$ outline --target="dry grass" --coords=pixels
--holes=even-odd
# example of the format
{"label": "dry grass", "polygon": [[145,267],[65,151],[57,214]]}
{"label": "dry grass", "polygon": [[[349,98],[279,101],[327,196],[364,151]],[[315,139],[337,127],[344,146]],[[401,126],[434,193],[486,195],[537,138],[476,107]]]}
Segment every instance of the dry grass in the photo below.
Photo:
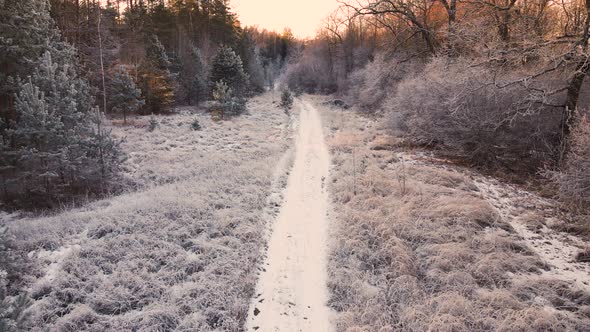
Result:
{"label": "dry grass", "polygon": [[[333,163],[330,186],[333,208],[331,214],[333,224],[330,265],[331,307],[337,311],[337,330],[343,331],[584,331],[590,327],[590,297],[572,284],[542,276],[541,272],[548,268],[502,219],[496,209],[483,199],[476,185],[466,176],[459,173],[415,163],[404,157],[409,154],[373,148],[385,144],[377,121],[351,113],[325,108],[323,112],[325,126],[332,130],[329,139]],[[352,190],[356,182],[356,196]]]}
{"label": "dry grass", "polygon": [[[186,113],[158,118],[160,127],[151,133],[140,124],[147,121],[148,117],[133,119],[135,126],[113,128],[115,135],[126,138],[125,150],[130,154],[125,166],[128,180],[139,190],[90,204],[82,208],[43,218],[11,220],[10,225],[16,232],[22,247],[41,262],[43,272],[31,280],[33,299],[31,330],[46,329],[64,331],[165,331],[240,331],[246,317],[249,301],[253,294],[262,250],[265,244],[264,229],[277,208],[269,205],[285,184],[289,161],[287,150],[291,134],[286,115],[266,95],[249,102],[250,114],[215,124],[207,115]],[[194,131],[189,126],[196,117],[202,125],[202,130]]]}

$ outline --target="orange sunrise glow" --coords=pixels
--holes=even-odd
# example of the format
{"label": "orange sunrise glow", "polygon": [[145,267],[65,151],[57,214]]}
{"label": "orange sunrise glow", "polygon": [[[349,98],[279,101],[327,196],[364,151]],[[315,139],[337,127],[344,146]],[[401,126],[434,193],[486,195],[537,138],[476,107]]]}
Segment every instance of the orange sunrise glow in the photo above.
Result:
{"label": "orange sunrise glow", "polygon": [[234,0],[230,3],[238,15],[240,21],[246,26],[257,26],[262,29],[273,30],[278,32],[283,31],[285,27],[291,28],[294,35],[301,38],[313,37],[322,20],[339,6],[338,0]]}

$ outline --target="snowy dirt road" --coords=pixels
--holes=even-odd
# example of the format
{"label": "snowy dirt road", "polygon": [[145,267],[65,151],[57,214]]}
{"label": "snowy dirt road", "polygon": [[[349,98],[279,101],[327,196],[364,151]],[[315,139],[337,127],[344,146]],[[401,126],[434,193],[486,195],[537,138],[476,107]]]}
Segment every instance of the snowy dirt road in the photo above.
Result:
{"label": "snowy dirt road", "polygon": [[329,163],[329,153],[325,144],[320,118],[316,108],[301,99],[295,106],[300,110],[299,131],[296,143],[296,152],[294,165],[289,178],[282,207],[273,227],[266,259],[257,286],[256,295],[251,304],[246,327],[247,331],[283,331],[287,332],[304,331],[328,332],[332,330],[330,322],[330,311],[327,306],[328,292],[326,284],[327,278],[327,234],[328,220],[326,215],[327,207],[327,193],[324,183],[328,179]]}

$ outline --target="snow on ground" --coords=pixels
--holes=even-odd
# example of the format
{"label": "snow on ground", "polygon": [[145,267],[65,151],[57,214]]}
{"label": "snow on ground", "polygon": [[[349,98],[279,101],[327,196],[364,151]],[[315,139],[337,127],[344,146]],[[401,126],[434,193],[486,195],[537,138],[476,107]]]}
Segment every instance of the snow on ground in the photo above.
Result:
{"label": "snow on ground", "polygon": [[295,104],[299,111],[299,134],[296,141],[296,152],[294,165],[288,181],[283,204],[277,219],[273,225],[265,264],[256,289],[256,295],[252,300],[246,327],[248,331],[310,331],[326,332],[331,331],[330,311],[327,307],[328,293],[326,285],[327,273],[327,239],[328,221],[326,217],[327,207],[327,195],[324,181],[328,178],[329,154],[325,144],[319,115],[312,105],[302,100]]}
{"label": "snow on ground", "polygon": [[543,270],[543,275],[573,282],[590,293],[590,263],[576,261],[576,256],[589,245],[581,238],[571,234],[555,230],[551,225],[558,222],[559,213],[556,208],[557,203],[517,187],[463,168],[450,166],[448,162],[424,153],[413,154],[403,153],[402,156],[412,163],[445,169],[449,171],[462,173],[469,176],[472,181],[477,187],[482,197],[494,207],[505,222],[509,223],[517,233],[536,254],[548,265],[548,269]]}
{"label": "snow on ground", "polygon": [[[135,117],[129,126],[112,127],[115,137],[126,138],[123,148],[130,155],[125,164],[125,183],[133,183],[127,193],[90,203],[83,207],[44,217],[28,218],[13,218],[9,222],[20,243],[40,265],[40,274],[30,287],[33,300],[31,330],[88,331],[176,330],[197,331],[241,330],[245,322],[249,303],[254,293],[258,268],[262,260],[260,253],[266,244],[265,229],[278,210],[271,202],[279,201],[292,159],[291,144],[292,124],[282,110],[273,102],[278,97],[268,94],[249,101],[249,114],[216,123],[207,115],[185,108],[181,114],[156,117],[160,126],[151,133],[147,128],[149,117]],[[203,129],[198,131],[191,130],[193,120],[198,120]]]}
{"label": "snow on ground", "polygon": [[[330,196],[330,252],[328,268],[330,296],[329,305],[336,312],[334,322],[337,331],[586,331],[590,329],[590,294],[586,290],[587,267],[573,262],[571,253],[579,246],[570,236],[542,226],[544,221],[549,227],[553,213],[537,196],[518,191],[513,187],[484,177],[476,173],[433,158],[430,154],[412,150],[401,144],[402,139],[390,135],[384,119],[328,106],[324,97],[314,97],[314,103],[322,116],[332,163],[328,185]],[[540,231],[541,238],[528,238],[522,229]],[[554,252],[544,253],[550,240]]]}

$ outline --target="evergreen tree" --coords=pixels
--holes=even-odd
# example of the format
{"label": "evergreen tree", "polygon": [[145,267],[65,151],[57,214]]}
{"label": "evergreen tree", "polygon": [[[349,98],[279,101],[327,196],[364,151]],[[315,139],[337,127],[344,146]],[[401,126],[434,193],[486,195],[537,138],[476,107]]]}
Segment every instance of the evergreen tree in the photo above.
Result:
{"label": "evergreen tree", "polygon": [[59,31],[54,27],[54,23],[49,14],[49,4],[47,0],[2,0],[0,4],[0,117],[13,118],[13,101],[17,86],[16,77],[24,77],[31,74],[38,58],[49,48],[59,48]]}
{"label": "evergreen tree", "polygon": [[204,61],[201,53],[198,48],[193,46],[190,50],[190,54],[184,61],[180,77],[180,81],[187,104],[191,105],[194,101],[197,104],[206,99],[208,90],[206,78],[206,73]]}
{"label": "evergreen tree", "polygon": [[206,18],[205,25],[206,23],[205,29],[209,32],[211,40],[216,44],[236,45],[239,34],[239,23],[235,14],[231,12],[229,0],[208,0],[203,3],[205,18]]}
{"label": "evergreen tree", "polygon": [[174,103],[175,97],[172,78],[171,80],[169,72],[160,70],[154,70],[149,67],[143,66],[140,69],[140,87],[145,101],[145,105],[142,111],[143,114],[160,113],[168,111]]}
{"label": "evergreen tree", "polygon": [[257,50],[252,48],[251,52],[252,52],[248,62],[246,64],[246,71],[250,80],[250,86],[252,91],[256,93],[261,93],[265,91],[265,70],[263,66]]}
{"label": "evergreen tree", "polygon": [[1,151],[7,154],[14,167],[13,182],[13,191],[18,191],[22,194],[34,193],[45,199],[55,198],[67,191],[86,190],[97,183],[103,183],[107,176],[113,173],[118,165],[119,155],[118,144],[106,133],[98,127],[100,119],[87,83],[77,75],[75,64],[57,64],[52,59],[51,53],[47,51],[38,61],[38,68],[30,79],[20,83],[15,105],[17,119],[8,131],[8,148]]}
{"label": "evergreen tree", "polygon": [[125,68],[124,66],[119,66],[115,73],[111,82],[110,83],[110,87],[109,100],[111,104],[111,110],[115,112],[122,112],[124,119],[124,123],[126,123],[127,114],[135,112],[146,103],[141,97],[141,90],[137,88],[133,79]]}
{"label": "evergreen tree", "polygon": [[149,38],[146,48],[146,58],[150,65],[157,69],[164,70],[169,70],[171,64],[165,49],[163,45],[157,36],[158,35],[153,34]]}
{"label": "evergreen tree", "polygon": [[170,62],[163,46],[155,35],[152,35],[146,49],[146,58],[140,67],[140,86],[145,101],[144,114],[155,113],[160,113],[168,110],[173,104],[175,99],[174,88],[174,79],[169,70]]}
{"label": "evergreen tree", "polygon": [[260,93],[264,92],[265,84],[265,71],[261,57],[259,48],[254,40],[253,31],[251,28],[244,31],[241,36],[239,48],[244,69],[249,78],[250,88],[253,93]]}
{"label": "evergreen tree", "polygon": [[210,77],[210,83],[213,89],[217,83],[223,81],[233,91],[233,95],[237,97],[242,97],[246,95],[249,85],[249,79],[243,68],[242,60],[229,46],[221,46],[212,60],[212,65]]}
{"label": "evergreen tree", "polygon": [[[77,56],[80,63],[78,74],[86,80],[92,89],[91,90],[102,111],[106,112],[104,101],[104,94],[109,98],[106,88],[103,84],[103,77],[108,82],[111,78],[107,69],[117,62],[116,57],[120,46],[116,34],[116,10],[109,1],[104,8],[99,6],[100,1],[85,1],[78,4],[78,8],[68,8],[72,13],[76,13],[76,19],[67,18],[67,12],[60,14],[59,9],[70,2],[69,6],[76,6],[75,1],[61,1],[51,0],[53,4],[52,9],[52,15],[66,38],[71,41],[77,50]],[[84,19],[78,17],[80,12],[84,13]],[[58,57],[54,56],[54,61],[58,61]]]}
{"label": "evergreen tree", "polygon": [[150,36],[156,35],[166,43],[163,47],[163,49],[172,49],[177,35],[177,30],[178,24],[176,20],[176,16],[171,7],[166,4],[167,1],[150,1],[148,3],[148,9],[147,13],[148,17],[143,19],[142,25],[144,25],[144,33]]}

